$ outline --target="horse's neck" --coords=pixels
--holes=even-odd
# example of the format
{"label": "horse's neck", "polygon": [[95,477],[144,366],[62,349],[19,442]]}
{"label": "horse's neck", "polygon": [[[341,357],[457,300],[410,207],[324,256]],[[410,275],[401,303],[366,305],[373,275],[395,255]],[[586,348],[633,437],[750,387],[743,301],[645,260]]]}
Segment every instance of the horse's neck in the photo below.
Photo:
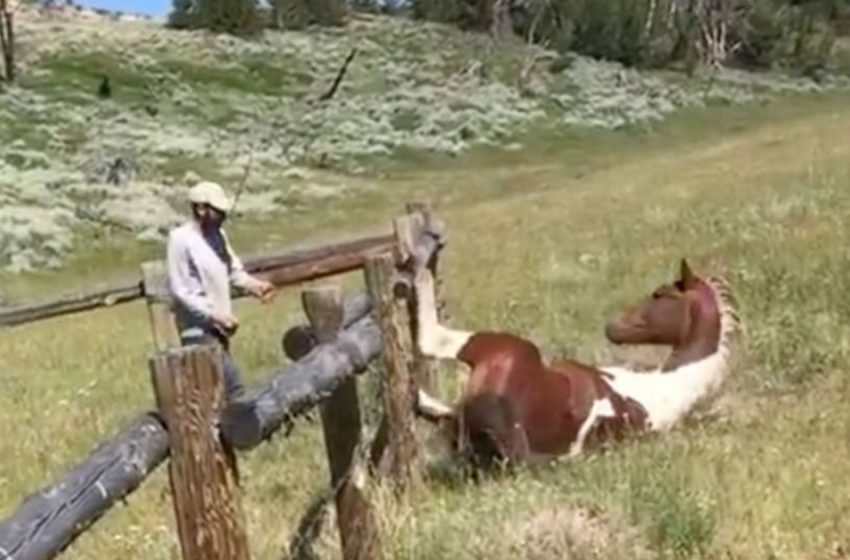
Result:
{"label": "horse's neck", "polygon": [[723,345],[718,345],[714,352],[707,352],[704,347],[698,351],[695,347],[681,349],[673,354],[664,367],[654,372],[638,372],[622,368],[602,368],[613,377],[609,382],[614,391],[639,403],[646,411],[649,418],[649,425],[651,430],[665,430],[672,426],[691,411],[697,403],[717,390],[728,372],[727,358]]}
{"label": "horse's neck", "polygon": [[720,351],[718,341],[713,341],[706,339],[701,339],[685,345],[674,348],[660,369],[665,372],[672,372],[684,368],[685,366],[703,361]]}
{"label": "horse's neck", "polygon": [[697,321],[683,344],[673,348],[671,354],[660,369],[664,390],[659,387],[655,389],[667,394],[662,406],[656,411],[659,428],[665,425],[670,425],[686,414],[700,401],[717,390],[728,372],[726,344],[723,337],[722,318],[718,315],[710,314]]}
{"label": "horse's neck", "polygon": [[662,371],[669,372],[677,370],[691,364],[700,362],[720,352],[722,344],[722,319],[719,311],[713,303],[709,306],[702,306],[702,310],[697,310],[694,316],[694,322],[682,343],[673,347],[670,355],[662,366]]}

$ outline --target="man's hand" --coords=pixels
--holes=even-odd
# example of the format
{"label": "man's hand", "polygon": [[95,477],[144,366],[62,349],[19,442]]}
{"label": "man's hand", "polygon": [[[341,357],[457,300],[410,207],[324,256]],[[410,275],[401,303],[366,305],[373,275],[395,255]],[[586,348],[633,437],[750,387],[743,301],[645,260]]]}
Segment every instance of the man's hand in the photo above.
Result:
{"label": "man's hand", "polygon": [[274,286],[270,283],[266,281],[260,280],[252,293],[256,297],[264,304],[270,303],[276,297],[276,291]]}
{"label": "man's hand", "polygon": [[238,320],[233,316],[227,313],[217,313],[213,315],[213,323],[227,333],[232,333],[238,328]]}

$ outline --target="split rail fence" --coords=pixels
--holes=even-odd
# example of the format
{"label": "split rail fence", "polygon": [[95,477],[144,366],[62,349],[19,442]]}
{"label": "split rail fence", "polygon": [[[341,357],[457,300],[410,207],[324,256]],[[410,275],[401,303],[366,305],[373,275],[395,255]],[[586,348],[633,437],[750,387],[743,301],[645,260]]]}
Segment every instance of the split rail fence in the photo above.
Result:
{"label": "split rail fence", "polygon": [[[437,255],[444,242],[442,224],[427,205],[415,203],[393,221],[392,233],[246,260],[246,269],[280,288],[363,269],[366,289],[344,297],[338,285],[325,283],[308,287],[300,293],[307,324],[291,328],[283,335],[283,350],[293,362],[277,369],[266,381],[229,405],[224,402],[221,349],[213,345],[180,346],[162,260],[142,264],[142,281],[42,303],[0,310],[0,326],[11,326],[145,298],[149,312],[155,350],[148,363],[157,409],[143,413],[50,485],[24,498],[19,507],[0,523],[0,560],[48,560],[60,554],[114,505],[134,491],[166,458],[179,542],[184,560],[247,560],[250,556],[238,479],[236,451],[247,452],[261,444],[297,416],[317,406],[320,412],[343,556],[346,560],[378,558],[381,540],[365,485],[368,475],[387,475],[401,492],[418,476],[420,459],[414,435],[415,386],[432,388],[435,365],[415,351],[415,302],[407,274],[412,253],[429,256],[429,266],[436,275]],[[356,379],[374,361],[381,365],[382,420],[373,441],[365,443]]]}

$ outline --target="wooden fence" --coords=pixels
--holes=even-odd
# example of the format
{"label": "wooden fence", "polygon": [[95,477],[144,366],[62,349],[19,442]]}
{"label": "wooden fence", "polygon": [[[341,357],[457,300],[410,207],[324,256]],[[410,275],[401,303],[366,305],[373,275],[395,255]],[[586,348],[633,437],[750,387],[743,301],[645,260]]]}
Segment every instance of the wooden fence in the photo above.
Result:
{"label": "wooden fence", "polygon": [[[143,413],[52,484],[24,498],[19,507],[0,524],[0,560],[47,560],[58,555],[120,500],[135,490],[168,457],[169,478],[182,556],[186,560],[248,559],[250,555],[243,515],[235,450],[244,452],[256,447],[301,413],[319,405],[342,548],[345,560],[377,558],[381,541],[365,487],[368,473],[387,474],[401,492],[419,473],[419,453],[413,435],[416,384],[431,388],[434,365],[417,353],[410,354],[409,336],[415,336],[415,314],[404,319],[404,304],[415,313],[415,300],[404,272],[412,252],[431,255],[429,266],[436,272],[437,255],[444,242],[439,221],[423,204],[408,204],[407,212],[394,220],[392,233],[326,246],[247,260],[245,268],[281,287],[362,268],[366,290],[344,297],[338,285],[324,284],[301,291],[307,324],[294,327],[283,336],[284,350],[294,362],[275,371],[267,381],[228,405],[224,400],[221,349],[212,345],[180,347],[161,261],[143,264],[141,282],[0,311],[0,325],[8,326],[145,298],[150,314],[155,351],[148,362],[158,409]],[[361,416],[355,377],[380,357],[384,416],[373,442],[361,442]]]}

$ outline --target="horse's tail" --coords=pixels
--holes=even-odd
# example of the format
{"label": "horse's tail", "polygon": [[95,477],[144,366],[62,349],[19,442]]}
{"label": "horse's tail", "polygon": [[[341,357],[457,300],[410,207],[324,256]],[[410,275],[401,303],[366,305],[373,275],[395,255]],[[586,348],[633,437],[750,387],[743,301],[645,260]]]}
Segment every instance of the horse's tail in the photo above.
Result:
{"label": "horse's tail", "polygon": [[528,459],[530,452],[525,432],[520,423],[518,415],[511,401],[504,396],[484,393],[475,395],[464,401],[452,419],[451,433],[453,437],[453,446],[460,454],[473,462],[477,466],[488,467],[505,462],[512,464],[522,463]]}

